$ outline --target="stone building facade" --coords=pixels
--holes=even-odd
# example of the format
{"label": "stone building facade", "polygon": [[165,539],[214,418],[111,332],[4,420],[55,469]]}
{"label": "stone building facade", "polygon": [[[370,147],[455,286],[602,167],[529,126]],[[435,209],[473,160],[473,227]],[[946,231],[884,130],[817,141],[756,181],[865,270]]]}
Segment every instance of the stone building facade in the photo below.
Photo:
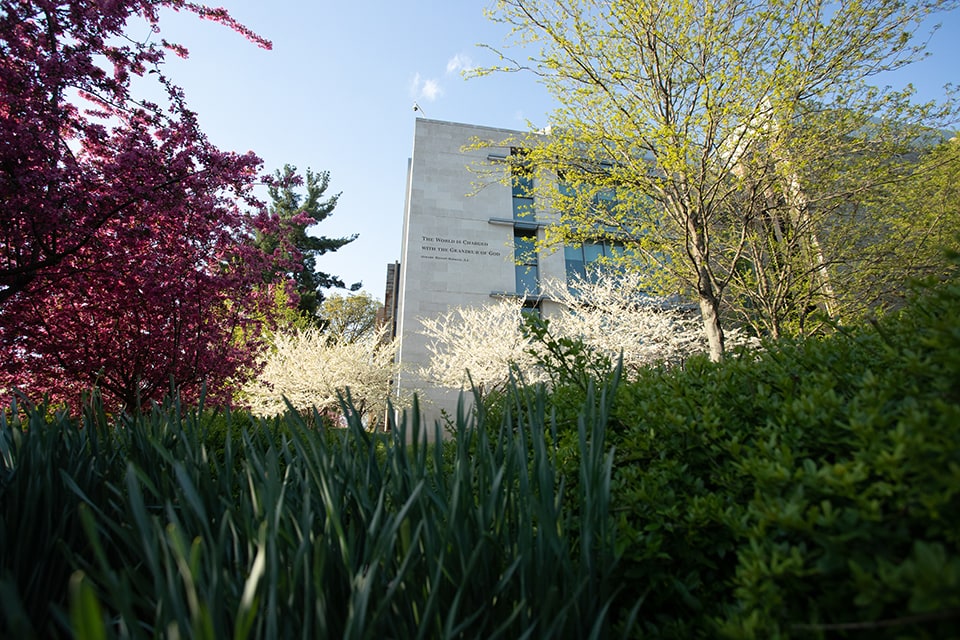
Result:
{"label": "stone building facade", "polygon": [[401,371],[396,389],[401,392],[417,391],[424,401],[428,421],[439,417],[441,410],[454,412],[459,394],[453,390],[434,388],[413,373],[428,361],[427,338],[419,333],[421,318],[436,316],[454,307],[483,305],[502,297],[525,296],[528,304],[549,316],[551,302],[538,296],[540,280],[566,278],[567,268],[563,251],[537,252],[535,242],[551,219],[551,212],[539,210],[524,185],[525,176],[510,176],[509,164],[503,161],[515,150],[505,146],[470,147],[477,140],[498,142],[520,134],[516,131],[425,119],[416,119],[413,150],[408,169],[395,318]]}

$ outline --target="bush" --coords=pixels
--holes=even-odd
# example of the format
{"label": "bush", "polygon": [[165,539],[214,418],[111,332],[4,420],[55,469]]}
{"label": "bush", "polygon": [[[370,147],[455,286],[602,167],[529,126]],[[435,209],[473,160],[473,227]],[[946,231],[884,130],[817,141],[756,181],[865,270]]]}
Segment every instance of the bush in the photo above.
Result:
{"label": "bush", "polygon": [[670,638],[955,638],[960,612],[960,327],[960,284],[949,284],[925,294],[898,316],[824,339],[782,342],[717,363],[691,357],[683,370],[644,369],[629,383],[583,379],[547,392],[543,386],[509,387],[471,415],[459,410],[450,442],[427,446],[423,424],[407,416],[388,434],[369,434],[355,418],[348,429],[313,429],[295,412],[266,423],[244,415],[189,411],[172,401],[138,417],[109,420],[94,396],[76,419],[43,406],[0,414],[0,636],[9,637],[396,637],[577,637],[636,636]]}
{"label": "bush", "polygon": [[846,637],[955,638],[960,610],[960,333],[960,287],[955,284],[924,295],[901,314],[862,330],[843,331],[827,339],[770,343],[762,353],[741,353],[718,365],[694,357],[683,371],[648,370],[618,390],[610,440],[617,450],[612,486],[624,591],[619,602],[628,604],[643,598],[642,631],[645,637],[702,638]]}

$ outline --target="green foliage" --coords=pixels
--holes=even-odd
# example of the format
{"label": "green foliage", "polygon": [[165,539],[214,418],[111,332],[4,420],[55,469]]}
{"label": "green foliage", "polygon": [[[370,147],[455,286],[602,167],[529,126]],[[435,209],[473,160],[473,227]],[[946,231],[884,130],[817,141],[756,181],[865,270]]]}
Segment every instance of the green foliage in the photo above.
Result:
{"label": "green foliage", "polygon": [[94,400],[78,419],[39,408],[13,409],[0,426],[0,537],[0,635],[8,637],[116,637],[275,638],[279,637],[422,638],[604,637],[607,633],[616,557],[609,507],[612,455],[604,443],[610,403],[609,389],[591,390],[578,424],[582,456],[570,509],[565,501],[567,481],[557,473],[556,448],[548,444],[545,393],[515,395],[524,412],[490,429],[482,412],[476,419],[457,413],[455,439],[440,446],[426,444],[426,425],[404,418],[389,435],[366,432],[352,411],[349,429],[316,430],[294,412],[270,422],[254,421],[241,413],[215,415],[169,403],[141,416],[111,423]]}
{"label": "green foliage", "polygon": [[609,357],[591,348],[581,339],[573,337],[555,334],[550,331],[549,320],[537,316],[525,315],[522,329],[525,337],[533,342],[536,346],[527,350],[536,365],[547,375],[552,387],[557,388],[574,386],[585,392],[594,381],[607,379],[612,371],[612,364]]}
{"label": "green foliage", "polygon": [[383,305],[369,294],[364,291],[350,296],[333,295],[324,299],[318,311],[319,318],[323,326],[324,332],[333,340],[340,340],[346,342],[355,342],[377,331],[377,320]]}
{"label": "green foliage", "polygon": [[[837,274],[839,289],[846,294],[845,306],[851,310],[846,319],[856,319],[877,309],[903,306],[908,289],[903,284],[911,279],[931,277],[943,281],[950,272],[951,262],[944,254],[943,247],[960,248],[960,138],[954,138],[913,154],[917,157],[911,173],[903,179],[885,184],[869,202],[867,211],[856,219],[860,227],[859,239],[862,247],[865,238],[870,242],[870,251],[857,265],[856,269],[845,270]],[[843,231],[832,234],[832,242],[851,243],[858,239],[857,235]]]}
{"label": "green foliage", "polygon": [[[105,501],[110,497],[103,490],[102,480],[109,480],[117,462],[120,448],[102,433],[102,414],[90,403],[85,403],[84,421],[89,428],[62,430],[55,428],[66,420],[61,414],[51,416],[44,405],[25,412],[15,405],[0,414],[0,596],[0,636],[28,638],[37,621],[48,619],[48,602],[64,602],[68,580],[73,567],[63,549],[83,549],[85,543],[77,514],[78,496],[65,487],[63,477],[69,477],[77,490]],[[29,469],[31,473],[20,473],[19,469]]]}
{"label": "green foliage", "polygon": [[[955,282],[926,293],[902,313],[866,328],[821,339],[769,343],[762,352],[743,352],[718,365],[696,357],[681,371],[649,370],[619,388],[610,438],[617,451],[612,483],[622,584],[627,585],[613,609],[643,599],[641,627],[645,637],[761,638],[792,637],[951,638],[960,617],[960,390],[960,286]],[[576,445],[562,439],[561,459],[576,459]]]}
{"label": "green foliage", "polygon": [[239,413],[212,414],[170,402],[134,417],[110,420],[94,396],[77,419],[44,407],[12,407],[0,417],[0,635],[12,637],[376,637],[955,638],[960,611],[960,305],[960,284],[955,280],[930,290],[897,315],[823,339],[787,340],[716,363],[691,357],[683,370],[648,369],[626,384],[615,374],[601,384],[511,387],[470,414],[462,407],[452,419],[452,439],[440,445],[426,444],[426,425],[406,417],[388,434],[367,433],[348,404],[349,429],[316,429],[294,412],[267,422]]}
{"label": "green foliage", "polygon": [[[699,304],[712,359],[723,357],[725,321],[731,315],[762,337],[815,333],[825,327],[818,315],[845,320],[862,312],[865,297],[874,299],[903,284],[903,272],[926,270],[927,251],[913,251],[917,238],[938,234],[934,216],[889,214],[898,206],[871,207],[884,191],[914,171],[919,149],[941,137],[938,128],[957,122],[957,93],[947,88],[943,102],[918,103],[909,84],[901,89],[871,86],[884,72],[901,69],[924,56],[924,33],[936,15],[957,9],[956,0],[883,0],[747,2],[743,0],[666,0],[658,3],[627,0],[497,0],[488,15],[512,30],[506,44],[537,51],[529,60],[498,51],[502,64],[473,73],[532,72],[557,101],[548,134],[533,133],[494,143],[526,150],[507,160],[533,174],[533,197],[557,215],[543,230],[541,243],[556,248],[581,242],[613,241],[625,248],[609,262],[649,275],[646,292],[687,293]],[[939,218],[950,230],[956,229],[956,207]]]}

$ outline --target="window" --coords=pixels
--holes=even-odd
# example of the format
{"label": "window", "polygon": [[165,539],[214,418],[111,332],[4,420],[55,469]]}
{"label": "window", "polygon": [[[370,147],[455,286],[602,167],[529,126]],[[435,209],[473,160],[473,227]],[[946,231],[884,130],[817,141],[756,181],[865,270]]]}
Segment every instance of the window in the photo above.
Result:
{"label": "window", "polygon": [[628,252],[622,243],[603,240],[565,246],[564,250],[566,266],[566,276],[569,287],[578,279],[596,281],[600,269],[604,267],[616,269],[615,265],[604,265],[605,261],[622,257]]}
{"label": "window", "polygon": [[538,263],[536,247],[536,232],[531,230],[515,229],[514,236],[516,272],[516,290],[519,295],[539,295],[539,282]]}
{"label": "window", "polygon": [[605,212],[609,214],[614,214],[620,204],[616,190],[610,187],[606,187],[599,190],[594,197],[594,202],[598,212]]}
{"label": "window", "polygon": [[577,191],[565,178],[562,171],[559,176],[557,186],[559,194],[564,198],[573,198],[577,195]]}
{"label": "window", "polygon": [[523,162],[523,157],[526,153],[523,149],[511,149],[511,156],[516,157],[511,166],[512,199],[513,205],[513,216],[514,220],[533,221],[535,214],[534,204],[533,175],[532,170]]}
{"label": "window", "polygon": [[564,250],[566,266],[566,278],[568,283],[573,282],[574,280],[586,278],[585,263],[583,254],[582,245],[565,245]]}
{"label": "window", "polygon": [[542,302],[538,299],[525,301],[521,310],[522,314],[525,316],[540,318],[542,317]]}

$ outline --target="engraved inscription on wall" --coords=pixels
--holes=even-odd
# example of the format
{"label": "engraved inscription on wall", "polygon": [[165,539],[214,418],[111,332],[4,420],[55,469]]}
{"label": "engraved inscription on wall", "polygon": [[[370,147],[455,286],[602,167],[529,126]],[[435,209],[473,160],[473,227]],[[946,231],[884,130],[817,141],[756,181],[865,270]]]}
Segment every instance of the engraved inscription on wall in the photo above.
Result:
{"label": "engraved inscription on wall", "polygon": [[422,235],[421,240],[421,254],[424,259],[442,260],[458,262],[469,262],[475,258],[498,257],[502,255],[501,250],[491,249],[488,242],[463,238],[449,238],[437,236],[430,236]]}

